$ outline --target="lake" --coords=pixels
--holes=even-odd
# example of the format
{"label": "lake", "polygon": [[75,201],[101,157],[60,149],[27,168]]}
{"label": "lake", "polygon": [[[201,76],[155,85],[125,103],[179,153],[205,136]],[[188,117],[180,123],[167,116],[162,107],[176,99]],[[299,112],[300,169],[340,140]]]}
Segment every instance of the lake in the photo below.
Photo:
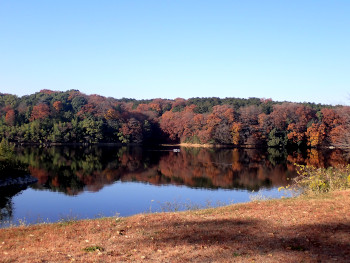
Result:
{"label": "lake", "polygon": [[225,204],[246,202],[258,198],[280,198],[287,193],[277,191],[280,186],[287,186],[296,174],[294,163],[305,164],[323,167],[349,163],[340,150],[319,151],[312,149],[303,152],[297,151],[291,152],[275,149],[270,149],[263,151],[255,149],[223,149],[160,147],[123,147],[109,146],[65,147],[16,147],[15,157],[8,161],[0,162],[1,178],[29,174],[37,179],[37,183],[21,189],[13,187],[0,187],[0,226],[5,227],[11,224],[27,223],[53,222],[64,220],[91,218],[116,215],[125,216],[141,213],[182,210],[218,206]]}

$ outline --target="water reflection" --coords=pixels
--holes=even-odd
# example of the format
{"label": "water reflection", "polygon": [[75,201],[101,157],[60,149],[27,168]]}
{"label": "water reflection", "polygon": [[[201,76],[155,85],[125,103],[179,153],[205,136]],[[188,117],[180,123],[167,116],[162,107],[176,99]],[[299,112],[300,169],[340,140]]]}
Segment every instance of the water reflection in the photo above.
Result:
{"label": "water reflection", "polygon": [[0,222],[4,222],[9,221],[12,219],[13,211],[13,205],[12,198],[22,191],[26,189],[27,187],[25,186],[23,187],[12,187],[0,188],[1,192],[0,197]]}
{"label": "water reflection", "polygon": [[28,173],[27,170],[27,165],[20,163],[15,159],[15,155],[11,152],[7,152],[4,155],[1,148],[0,153],[0,222],[6,221],[12,218],[13,211],[13,207],[12,198],[28,187],[23,185],[19,186],[4,186],[4,183],[10,178],[20,178],[24,176]]}
{"label": "water reflection", "polygon": [[38,179],[38,183],[31,187],[38,189],[48,189],[55,191],[63,192],[68,195],[76,195],[83,191],[98,191],[107,185],[119,180],[124,181],[136,181],[158,185],[168,184],[181,185],[199,188],[217,188],[258,190],[262,187],[283,186],[288,184],[288,178],[295,176],[295,170],[294,163],[313,165],[319,167],[333,166],[348,163],[341,151],[334,151],[322,152],[312,149],[305,152],[295,152],[289,153],[276,149],[268,149],[267,153],[254,149],[217,149],[195,148],[183,148],[179,153],[167,148],[157,149],[147,149],[139,147],[65,147],[37,148],[27,147],[16,149],[16,162],[21,164],[22,169],[26,167],[27,172]]}
{"label": "water reflection", "polygon": [[[106,186],[117,182],[141,182],[150,185],[182,185],[193,188],[206,189],[239,189],[253,191],[275,187],[285,186],[289,183],[289,179],[296,175],[294,163],[313,165],[319,167],[342,165],[349,163],[340,150],[317,151],[313,149],[303,152],[288,152],[277,149],[270,149],[263,151],[252,149],[217,149],[195,148],[182,148],[180,152],[174,152],[170,146],[156,149],[136,147],[52,147],[48,148],[28,147],[17,147],[11,159],[0,161],[1,178],[23,174],[30,174],[38,179],[38,183],[31,185],[30,189],[60,192],[68,196],[74,196],[84,192],[97,192]],[[20,192],[21,188],[5,189],[0,187],[0,222],[12,217],[12,197]]]}

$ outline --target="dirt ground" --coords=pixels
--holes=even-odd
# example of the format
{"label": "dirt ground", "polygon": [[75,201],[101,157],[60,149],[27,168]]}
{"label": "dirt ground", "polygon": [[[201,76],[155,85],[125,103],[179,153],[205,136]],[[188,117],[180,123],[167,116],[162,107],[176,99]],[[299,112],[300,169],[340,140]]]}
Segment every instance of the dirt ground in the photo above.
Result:
{"label": "dirt ground", "polygon": [[220,208],[174,213],[142,214],[126,218],[104,218],[92,220],[74,221],[0,229],[0,262],[337,262],[350,262],[350,191],[340,191],[320,197],[310,198],[301,197],[292,199],[285,199],[238,204]]}

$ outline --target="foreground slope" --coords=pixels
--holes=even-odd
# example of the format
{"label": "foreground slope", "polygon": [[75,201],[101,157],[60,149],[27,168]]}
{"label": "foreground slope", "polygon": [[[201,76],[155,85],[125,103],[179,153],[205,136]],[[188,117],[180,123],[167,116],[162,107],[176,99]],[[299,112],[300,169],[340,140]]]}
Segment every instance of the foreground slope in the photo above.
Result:
{"label": "foreground slope", "polygon": [[298,198],[255,202],[233,205],[221,208],[174,213],[142,214],[127,218],[108,218],[92,220],[75,221],[0,229],[0,262],[138,262],[283,262],[326,262],[331,261],[350,262],[350,191],[346,190],[315,198]]}

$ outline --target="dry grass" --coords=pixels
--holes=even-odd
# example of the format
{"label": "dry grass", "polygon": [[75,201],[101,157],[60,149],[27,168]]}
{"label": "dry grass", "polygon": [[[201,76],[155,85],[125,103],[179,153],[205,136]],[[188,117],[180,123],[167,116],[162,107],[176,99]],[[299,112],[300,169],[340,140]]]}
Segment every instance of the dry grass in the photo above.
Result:
{"label": "dry grass", "polygon": [[0,262],[190,262],[327,262],[331,261],[350,262],[350,190],[326,194],[322,197],[312,198],[301,198],[254,202],[212,209],[173,213],[143,214],[121,219],[110,218],[62,223],[0,229]]}

